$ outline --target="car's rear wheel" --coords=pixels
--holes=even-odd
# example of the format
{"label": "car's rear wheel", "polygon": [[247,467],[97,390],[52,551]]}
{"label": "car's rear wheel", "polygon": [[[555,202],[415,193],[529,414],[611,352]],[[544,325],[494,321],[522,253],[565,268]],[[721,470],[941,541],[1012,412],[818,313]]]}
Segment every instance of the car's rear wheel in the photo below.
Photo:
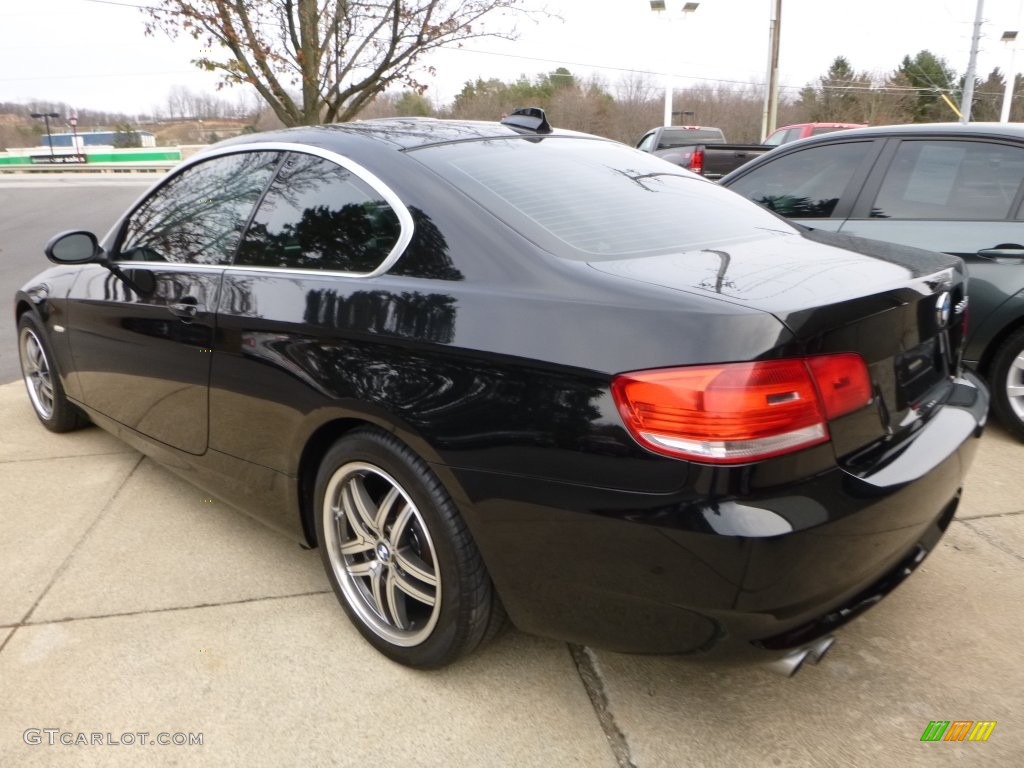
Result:
{"label": "car's rear wheel", "polygon": [[323,563],[338,599],[361,634],[382,653],[402,664],[424,668],[445,666],[479,646],[502,620],[503,612],[480,556],[453,502],[426,463],[394,437],[374,429],[360,429],[341,438],[325,456],[317,476],[315,504],[316,525]]}
{"label": "car's rear wheel", "polygon": [[23,377],[32,407],[41,423],[48,429],[57,433],[71,431],[85,425],[88,421],[84,414],[66,398],[55,363],[55,360],[43,329],[32,313],[24,313],[18,321],[19,355]]}
{"label": "car's rear wheel", "polygon": [[1019,329],[1009,336],[1000,346],[993,357],[990,379],[992,390],[994,408],[1002,424],[1019,439],[1024,441],[1024,329]]}

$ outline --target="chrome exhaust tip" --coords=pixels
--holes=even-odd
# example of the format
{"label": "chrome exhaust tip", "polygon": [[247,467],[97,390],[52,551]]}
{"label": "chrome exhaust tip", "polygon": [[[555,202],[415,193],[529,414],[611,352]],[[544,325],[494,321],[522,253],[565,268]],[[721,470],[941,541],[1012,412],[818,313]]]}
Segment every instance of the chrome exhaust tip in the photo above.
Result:
{"label": "chrome exhaust tip", "polygon": [[819,639],[812,644],[809,649],[809,661],[816,665],[821,661],[835,643],[835,638],[831,636],[826,636]]}
{"label": "chrome exhaust tip", "polygon": [[800,668],[811,652],[807,649],[802,649],[793,652],[783,657],[767,663],[765,666],[772,671],[783,676],[788,678],[793,676]]}
{"label": "chrome exhaust tip", "polygon": [[818,664],[828,652],[835,642],[835,638],[831,636],[825,636],[815,641],[806,647],[796,650],[785,656],[765,664],[768,669],[787,678],[794,676],[806,660],[813,664]]}

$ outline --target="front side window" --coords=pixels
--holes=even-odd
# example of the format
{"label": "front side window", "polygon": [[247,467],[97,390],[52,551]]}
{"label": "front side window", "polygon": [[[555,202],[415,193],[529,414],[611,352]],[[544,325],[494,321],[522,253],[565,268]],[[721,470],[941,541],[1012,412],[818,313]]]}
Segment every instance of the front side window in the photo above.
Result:
{"label": "front side window", "polygon": [[397,215],[381,194],[351,171],[319,156],[292,153],[288,157],[259,207],[240,247],[235,263],[240,265],[300,269],[313,269],[360,273],[372,272],[387,258],[400,238],[401,226]]}
{"label": "front side window", "polygon": [[901,142],[889,167],[871,211],[871,216],[877,218],[916,219],[1000,220],[1006,219],[1024,174],[1024,150],[1012,146],[976,141],[932,140],[909,140]]}
{"label": "front side window", "polygon": [[781,129],[776,131],[766,138],[763,145],[770,146],[777,146],[799,138],[800,128]]}
{"label": "front side window", "polygon": [[118,255],[119,260],[218,265],[231,261],[245,225],[260,195],[272,176],[281,154],[274,152],[244,152],[205,160],[178,173],[140,204],[130,216],[124,228]]}
{"label": "front side window", "polygon": [[826,218],[831,217],[845,189],[871,148],[871,142],[853,142],[813,147],[783,155],[767,162],[730,184],[730,189],[767,208],[789,218]]}

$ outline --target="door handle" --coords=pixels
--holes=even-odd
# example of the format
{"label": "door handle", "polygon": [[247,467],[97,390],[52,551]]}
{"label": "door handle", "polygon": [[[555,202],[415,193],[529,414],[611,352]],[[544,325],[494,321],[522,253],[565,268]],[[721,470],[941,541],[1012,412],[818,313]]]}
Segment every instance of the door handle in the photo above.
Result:
{"label": "door handle", "polygon": [[977,252],[978,256],[995,259],[1004,258],[1020,259],[1024,257],[1024,245],[1013,243],[1004,243],[992,248],[982,249]]}
{"label": "door handle", "polygon": [[174,303],[167,306],[171,313],[185,320],[191,320],[195,318],[198,310],[198,300],[192,296],[184,296]]}

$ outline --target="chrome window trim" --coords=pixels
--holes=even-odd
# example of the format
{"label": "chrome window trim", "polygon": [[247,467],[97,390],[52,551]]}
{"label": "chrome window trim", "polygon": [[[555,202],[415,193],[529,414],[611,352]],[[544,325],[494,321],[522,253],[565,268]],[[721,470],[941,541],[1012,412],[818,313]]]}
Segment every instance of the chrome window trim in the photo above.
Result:
{"label": "chrome window trim", "polygon": [[358,163],[336,152],[318,147],[291,142],[255,142],[225,146],[202,151],[180,165],[158,186],[149,190],[132,205],[132,214],[140,203],[172,178],[203,161],[227,155],[258,151],[293,152],[316,156],[340,166],[353,174],[379,194],[396,213],[400,226],[400,234],[394,246],[377,268],[369,272],[357,272],[291,267],[269,267],[228,264],[194,264],[174,262],[122,260],[113,262],[120,266],[177,267],[193,269],[206,269],[361,278],[372,278],[386,273],[399,259],[411,241],[415,227],[412,216],[402,201],[390,187],[373,173]]}

